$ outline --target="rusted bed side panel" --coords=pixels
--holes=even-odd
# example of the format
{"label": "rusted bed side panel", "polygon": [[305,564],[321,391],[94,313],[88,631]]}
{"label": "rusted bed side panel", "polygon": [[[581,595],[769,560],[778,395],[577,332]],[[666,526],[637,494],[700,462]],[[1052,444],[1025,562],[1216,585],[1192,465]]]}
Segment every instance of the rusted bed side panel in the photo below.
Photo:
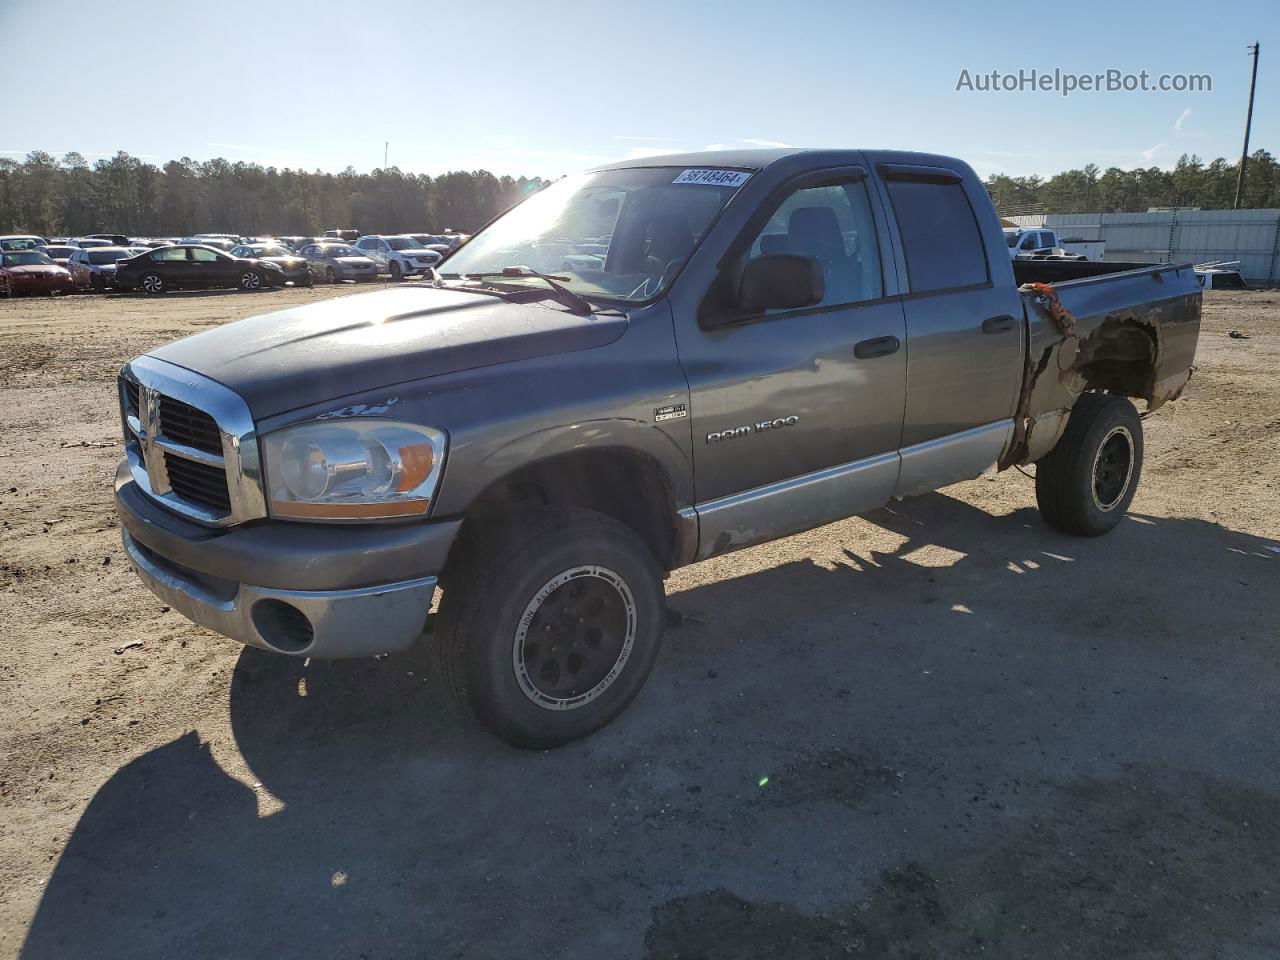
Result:
{"label": "rusted bed side panel", "polygon": [[1191,266],[1160,266],[1052,285],[1030,284],[1021,287],[1028,326],[1028,353],[1013,442],[1001,461],[1001,466],[1034,461],[1053,448],[1061,434],[1075,400],[1086,390],[1102,390],[1145,400],[1149,411],[1178,396],[1191,375],[1200,324],[1202,290]]}

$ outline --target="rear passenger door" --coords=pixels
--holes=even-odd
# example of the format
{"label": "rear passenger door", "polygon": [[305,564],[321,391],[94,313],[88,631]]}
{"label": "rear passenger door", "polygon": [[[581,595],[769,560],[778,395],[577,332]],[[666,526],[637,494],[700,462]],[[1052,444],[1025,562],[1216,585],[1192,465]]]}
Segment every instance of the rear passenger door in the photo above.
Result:
{"label": "rear passenger door", "polygon": [[190,262],[188,258],[188,247],[160,247],[149,256],[157,271],[166,283],[173,285],[189,285],[193,280]]}
{"label": "rear passenger door", "polygon": [[[975,210],[990,211],[990,202],[977,179],[943,167],[891,164],[879,166],[901,252],[907,292],[904,301],[907,338],[906,400],[902,442],[902,472],[895,494],[901,496],[923,492],[976,475],[996,461],[1009,435],[1022,374],[1023,332],[1020,301],[997,222],[981,223]],[[1002,254],[997,261],[987,255],[994,248]]]}

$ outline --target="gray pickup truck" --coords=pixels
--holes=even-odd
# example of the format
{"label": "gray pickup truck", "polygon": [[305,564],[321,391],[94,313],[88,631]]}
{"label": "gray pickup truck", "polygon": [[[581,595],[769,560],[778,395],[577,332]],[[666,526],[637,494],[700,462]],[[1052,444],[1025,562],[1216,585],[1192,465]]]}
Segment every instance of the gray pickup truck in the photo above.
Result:
{"label": "gray pickup truck", "polygon": [[496,219],[441,264],[432,282],[335,299],[233,323],[162,347],[125,365],[118,382],[126,452],[115,482],[125,548],[143,583],[180,613],[239,642],[297,657],[354,657],[403,650],[419,640],[440,587],[428,639],[446,687],[462,707],[511,744],[545,748],[591,733],[619,714],[638,692],[655,662],[667,617],[662,582],[667,571],[1016,464],[1036,463],[1036,497],[1045,522],[1066,534],[1101,535],[1121,521],[1140,479],[1142,426],[1130,396],[1153,409],[1179,395],[1191,373],[1202,302],[1192,267],[1012,260],[985,188],[965,163],[939,155],[855,150],[750,150],[636,160],[561,179]]}

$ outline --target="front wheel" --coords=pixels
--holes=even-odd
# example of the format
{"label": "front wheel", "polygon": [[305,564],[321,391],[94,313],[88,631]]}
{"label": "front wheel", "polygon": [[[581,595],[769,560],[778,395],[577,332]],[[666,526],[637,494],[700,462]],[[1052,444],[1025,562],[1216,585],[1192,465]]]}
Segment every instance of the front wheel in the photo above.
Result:
{"label": "front wheel", "polygon": [[257,271],[247,270],[240,275],[238,282],[239,287],[244,290],[257,290],[261,288],[263,281],[262,277]]}
{"label": "front wheel", "polygon": [[1119,524],[1133,499],[1140,478],[1143,455],[1142,425],[1137,411],[1127,398],[1089,392],[1076,401],[1063,435],[1051,452],[1037,462],[1036,481],[1037,504],[1046,522],[1061,532],[1083,536],[1101,536]]}
{"label": "front wheel", "polygon": [[329,284],[335,284],[338,282],[336,272],[333,267],[327,267],[325,273],[325,281]]}
{"label": "front wheel", "polygon": [[403,279],[403,270],[398,262],[392,261],[389,268],[390,278],[393,282],[401,282]]}
{"label": "front wheel", "polygon": [[657,657],[665,624],[665,602],[658,565],[649,549],[632,530],[603,515],[577,508],[535,509],[476,534],[472,532],[445,577],[436,647],[440,676],[458,704],[506,742],[525,748],[548,748],[568,743],[598,730],[622,712],[643,686]]}

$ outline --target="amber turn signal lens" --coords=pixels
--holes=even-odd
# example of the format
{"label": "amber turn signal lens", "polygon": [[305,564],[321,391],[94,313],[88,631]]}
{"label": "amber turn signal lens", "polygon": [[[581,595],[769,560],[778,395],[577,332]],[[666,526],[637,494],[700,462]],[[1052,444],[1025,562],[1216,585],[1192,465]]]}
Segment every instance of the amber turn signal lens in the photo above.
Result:
{"label": "amber turn signal lens", "polygon": [[272,501],[271,512],[275,517],[311,520],[335,520],[388,519],[397,517],[426,515],[430,504],[429,499],[417,499],[372,503],[312,503],[297,501]]}
{"label": "amber turn signal lens", "polygon": [[399,450],[403,471],[396,488],[400,492],[407,492],[416,488],[426,480],[432,468],[434,460],[433,449],[429,443],[401,446]]}

